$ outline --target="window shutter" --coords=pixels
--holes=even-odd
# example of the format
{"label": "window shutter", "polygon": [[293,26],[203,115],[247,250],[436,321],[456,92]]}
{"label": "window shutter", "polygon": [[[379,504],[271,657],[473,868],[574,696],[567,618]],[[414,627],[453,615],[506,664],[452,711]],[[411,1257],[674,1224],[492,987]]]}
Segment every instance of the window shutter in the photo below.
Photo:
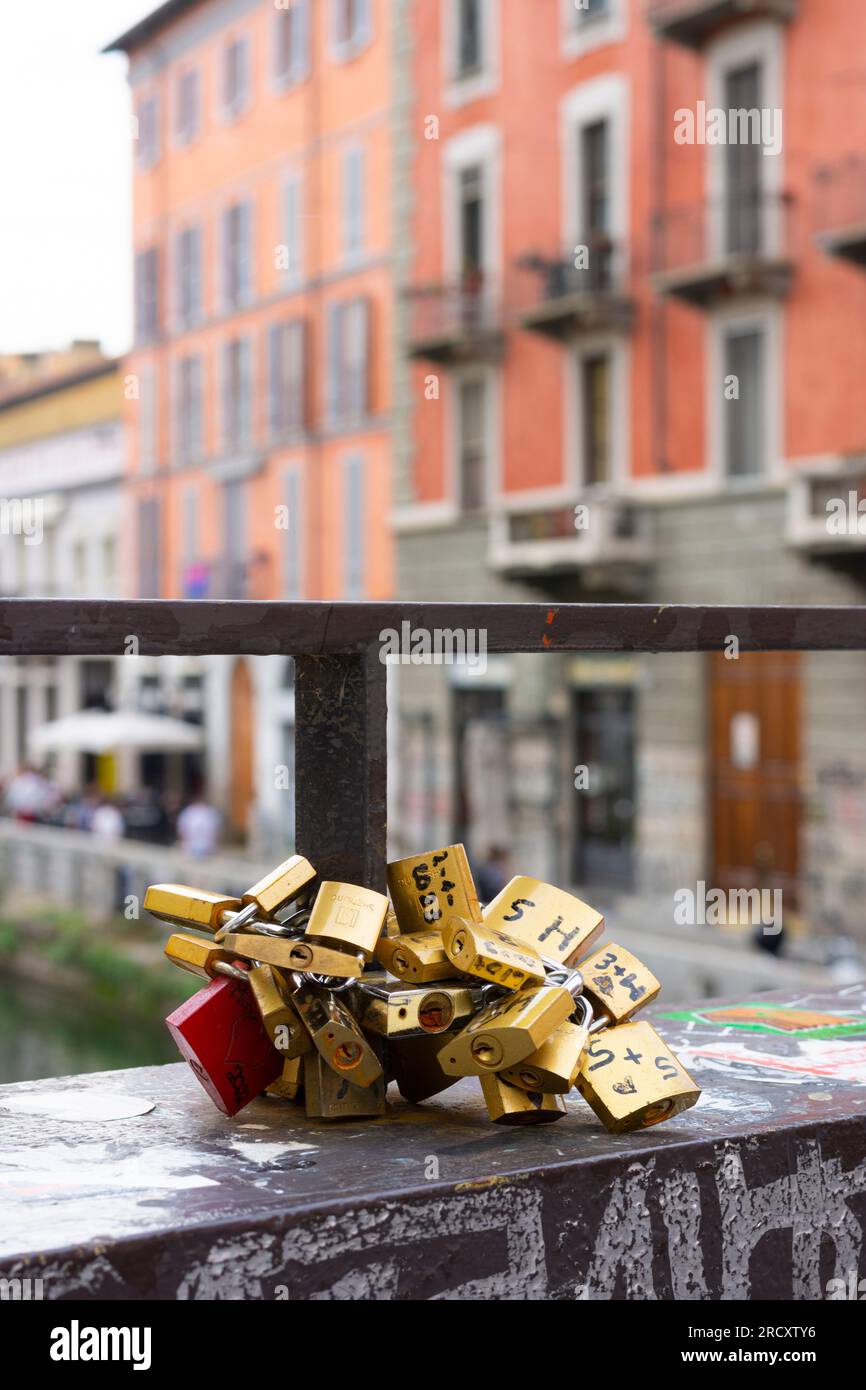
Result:
{"label": "window shutter", "polygon": [[288,523],[285,533],[283,555],[283,595],[285,600],[296,600],[302,597],[302,588],[300,554],[300,538],[301,532],[299,511],[300,503],[300,479],[297,469],[289,469],[284,472],[282,495],[288,514]]}
{"label": "window shutter", "polygon": [[363,597],[365,587],[364,580],[365,501],[364,496],[364,459],[358,455],[351,455],[344,462],[344,510],[343,543],[345,568],[344,575],[345,598],[358,600]]}
{"label": "window shutter", "polygon": [[295,14],[294,40],[291,63],[290,77],[293,82],[302,82],[308,74],[310,63],[310,19],[309,0],[296,0]]}
{"label": "window shutter", "polygon": [[343,338],[344,306],[340,304],[330,304],[327,313],[328,328],[327,341],[327,354],[328,358],[326,395],[328,421],[333,424],[338,421],[344,408],[343,364],[344,360]]}
{"label": "window shutter", "polygon": [[350,255],[356,254],[362,250],[364,238],[364,151],[359,148],[353,148],[346,151],[344,156],[343,177],[343,236],[344,254]]}
{"label": "window shutter", "polygon": [[238,413],[240,443],[247,444],[252,436],[252,344],[250,339],[242,339],[239,345],[239,361],[238,378],[240,399]]}
{"label": "window shutter", "polygon": [[372,17],[371,0],[356,0],[356,23],[354,39],[355,46],[359,47],[367,45],[372,40]]}
{"label": "window shutter", "polygon": [[253,268],[252,247],[253,225],[252,204],[247,202],[239,205],[238,216],[238,268],[237,273],[239,297],[241,303],[247,303],[252,298],[252,274]]}

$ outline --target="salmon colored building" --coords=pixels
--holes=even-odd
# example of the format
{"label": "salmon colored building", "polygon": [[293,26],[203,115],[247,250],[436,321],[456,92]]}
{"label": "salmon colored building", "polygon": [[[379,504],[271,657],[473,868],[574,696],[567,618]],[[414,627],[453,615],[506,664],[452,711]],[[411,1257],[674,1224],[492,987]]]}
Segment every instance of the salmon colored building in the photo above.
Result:
{"label": "salmon colored building", "polygon": [[[398,590],[404,598],[691,601],[724,604],[862,602],[866,522],[840,535],[829,520],[835,502],[866,496],[865,167],[866,88],[855,58],[866,39],[866,13],[841,0],[441,0],[400,6],[401,34],[413,53],[407,136],[398,157],[414,195],[395,236],[406,247],[400,332],[412,383],[396,415],[395,472]],[[712,657],[490,658],[485,671],[402,671],[404,802],[400,822],[411,842],[465,836],[477,856],[505,840],[523,871],[612,891],[632,883],[664,894],[701,879],[727,887],[783,886],[793,909],[862,934],[863,878],[856,845],[866,812],[866,667],[861,656],[731,659]]]}
{"label": "salmon colored building", "polygon": [[[390,5],[380,0],[168,0],[109,47],[128,54],[134,145],[135,342],[130,354],[129,591],[137,596],[278,599],[381,598],[391,593],[389,412],[391,404]],[[176,690],[153,697],[170,706],[185,681],[197,681],[210,738],[211,794],[225,807],[232,831],[282,844],[291,831],[291,785],[272,790],[291,754],[291,670],[282,663],[240,661],[173,675]]]}

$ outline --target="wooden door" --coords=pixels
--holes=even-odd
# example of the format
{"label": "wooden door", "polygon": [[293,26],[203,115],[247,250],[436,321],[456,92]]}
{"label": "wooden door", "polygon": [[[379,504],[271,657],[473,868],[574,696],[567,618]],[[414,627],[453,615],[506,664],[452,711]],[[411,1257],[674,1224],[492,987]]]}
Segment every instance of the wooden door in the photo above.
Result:
{"label": "wooden door", "polygon": [[250,805],[253,795],[253,699],[252,684],[248,664],[243,658],[235,662],[232,672],[230,693],[231,727],[231,756],[230,801],[228,812],[229,829],[232,838],[243,839],[247,835]]}
{"label": "wooden door", "polygon": [[799,780],[801,701],[799,653],[742,654],[736,661],[715,653],[709,659],[710,768],[713,872],[712,886],[722,888],[782,888],[787,905],[796,905],[800,804]]}

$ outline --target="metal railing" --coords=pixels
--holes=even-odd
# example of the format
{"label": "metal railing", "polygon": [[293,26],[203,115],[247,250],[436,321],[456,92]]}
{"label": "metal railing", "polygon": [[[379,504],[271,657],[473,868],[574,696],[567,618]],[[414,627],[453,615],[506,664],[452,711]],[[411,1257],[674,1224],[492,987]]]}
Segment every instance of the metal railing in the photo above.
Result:
{"label": "metal railing", "polygon": [[650,246],[651,270],[658,275],[728,261],[793,258],[796,250],[796,224],[793,204],[788,194],[761,192],[749,197],[709,199],[697,203],[677,206],[664,210],[654,220]]}

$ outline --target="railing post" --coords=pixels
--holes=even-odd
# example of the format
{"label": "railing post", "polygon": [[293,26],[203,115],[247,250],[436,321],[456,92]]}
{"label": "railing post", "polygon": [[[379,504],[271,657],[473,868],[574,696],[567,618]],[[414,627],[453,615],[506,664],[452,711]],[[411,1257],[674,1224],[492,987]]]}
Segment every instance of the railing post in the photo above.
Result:
{"label": "railing post", "polygon": [[297,850],[311,859],[322,878],[347,881],[378,889],[384,889],[386,852],[386,666],[380,661],[377,648],[358,654],[296,657],[295,706],[295,777]]}

